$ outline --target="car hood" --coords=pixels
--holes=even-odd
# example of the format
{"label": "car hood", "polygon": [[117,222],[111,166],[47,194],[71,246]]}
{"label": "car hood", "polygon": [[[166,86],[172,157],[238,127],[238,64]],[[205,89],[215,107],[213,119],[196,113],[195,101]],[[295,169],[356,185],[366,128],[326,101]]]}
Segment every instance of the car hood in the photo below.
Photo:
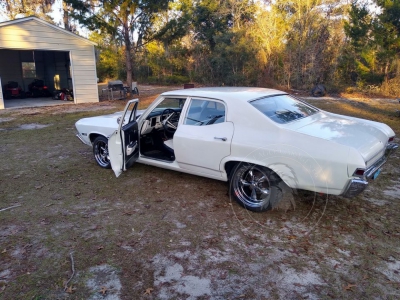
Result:
{"label": "car hood", "polygon": [[[108,125],[114,128],[118,128],[118,126],[117,119],[122,116],[123,112],[124,111],[122,111],[111,114],[93,117],[86,118],[79,120],[80,125],[81,124],[90,125],[101,125],[106,126]],[[146,110],[137,110],[136,116],[139,117]],[[128,114],[126,117],[125,115],[125,119],[129,118]]]}
{"label": "car hood", "polygon": [[366,162],[372,159],[384,149],[387,143],[389,137],[393,132],[387,125],[380,123],[356,118],[338,115],[325,112],[320,112],[315,116],[306,119],[310,122],[300,122],[295,130],[298,132],[317,137],[357,149],[360,153]]}

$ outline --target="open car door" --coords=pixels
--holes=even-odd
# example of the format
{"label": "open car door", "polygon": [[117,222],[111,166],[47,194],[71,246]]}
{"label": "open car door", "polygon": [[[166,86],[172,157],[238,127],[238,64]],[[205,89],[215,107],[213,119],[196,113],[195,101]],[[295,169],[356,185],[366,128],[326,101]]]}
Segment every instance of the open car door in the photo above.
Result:
{"label": "open car door", "polygon": [[139,136],[138,125],[136,121],[136,115],[139,99],[134,99],[127,102],[123,115],[119,120],[118,129],[108,137],[108,143],[109,157],[113,171],[117,177],[128,168],[132,166],[135,161],[139,158]]}

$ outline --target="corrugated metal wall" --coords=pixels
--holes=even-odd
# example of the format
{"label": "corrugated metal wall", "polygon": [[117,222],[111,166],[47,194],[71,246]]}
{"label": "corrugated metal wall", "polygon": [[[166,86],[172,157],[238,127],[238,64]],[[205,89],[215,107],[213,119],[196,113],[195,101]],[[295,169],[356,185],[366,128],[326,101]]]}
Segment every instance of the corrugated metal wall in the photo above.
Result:
{"label": "corrugated metal wall", "polygon": [[74,99],[76,103],[98,102],[98,96],[97,79],[95,57],[94,46],[90,42],[47,25],[33,19],[5,26],[0,26],[0,49],[37,50],[69,51],[69,57],[71,65],[72,81],[74,89]]}

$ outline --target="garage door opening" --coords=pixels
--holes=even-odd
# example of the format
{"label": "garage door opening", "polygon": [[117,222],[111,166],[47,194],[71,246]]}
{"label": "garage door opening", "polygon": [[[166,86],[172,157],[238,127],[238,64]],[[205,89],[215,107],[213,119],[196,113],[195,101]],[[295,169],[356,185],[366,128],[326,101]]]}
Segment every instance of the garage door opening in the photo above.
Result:
{"label": "garage door opening", "polygon": [[[73,100],[73,86],[70,55],[69,51],[20,50],[0,49],[0,75],[2,87],[2,92],[5,108],[27,106],[44,105],[61,104],[60,100]],[[67,102],[74,103],[72,101]]]}

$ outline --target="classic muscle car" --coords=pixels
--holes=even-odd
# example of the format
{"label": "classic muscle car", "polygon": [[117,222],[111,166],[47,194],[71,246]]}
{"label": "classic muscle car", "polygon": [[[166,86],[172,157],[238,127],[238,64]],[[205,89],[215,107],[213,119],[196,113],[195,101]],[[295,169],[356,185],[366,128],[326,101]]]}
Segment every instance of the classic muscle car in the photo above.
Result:
{"label": "classic muscle car", "polygon": [[229,182],[230,195],[241,205],[252,211],[262,211],[270,209],[282,198],[283,184],[293,189],[302,189],[321,193],[353,197],[362,192],[368,184],[368,180],[376,178],[388,157],[398,146],[394,141],[395,134],[391,128],[382,123],[330,113],[317,108],[284,92],[272,89],[221,87],[178,90],[163,93],[145,110],[137,110],[138,99],[128,101],[124,111],[110,115],[81,119],[76,124],[78,138],[87,145],[92,147],[95,160],[100,167],[113,169],[117,177],[136,162]]}

